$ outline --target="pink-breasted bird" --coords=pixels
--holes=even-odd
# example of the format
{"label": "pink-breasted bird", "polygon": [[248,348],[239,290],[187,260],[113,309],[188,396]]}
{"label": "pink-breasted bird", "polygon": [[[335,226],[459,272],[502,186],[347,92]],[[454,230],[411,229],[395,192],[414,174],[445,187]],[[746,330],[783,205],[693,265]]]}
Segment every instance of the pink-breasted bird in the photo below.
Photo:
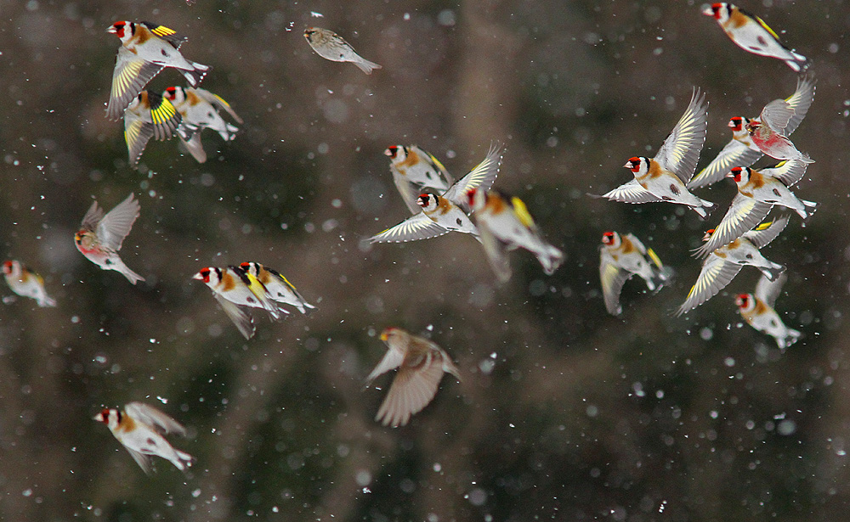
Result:
{"label": "pink-breasted bird", "polygon": [[80,230],[75,234],[75,243],[78,250],[88,259],[105,270],[114,270],[120,272],[133,284],[145,279],[127,267],[118,254],[122,246],[123,241],[130,232],[135,221],[140,216],[140,205],[132,193],[127,198],[105,215],[103,209],[99,207],[95,200],[83,218]]}
{"label": "pink-breasted bird", "polygon": [[388,349],[383,358],[366,379],[367,388],[380,375],[394,369],[398,370],[384,400],[379,408],[375,420],[394,427],[406,425],[411,416],[419,412],[433,400],[444,373],[450,373],[461,381],[459,370],[445,351],[432,341],[412,334],[399,328],[386,328],[379,337],[386,343]]}
{"label": "pink-breasted bird", "polygon": [[[755,163],[763,154],[759,147],[754,144],[746,125],[759,118],[748,118],[740,116],[730,118],[728,126],[732,131],[732,138],[709,164],[692,178],[687,186],[690,190],[712,184],[724,179],[730,170],[734,167],[748,167]],[[794,93],[784,100],[794,112],[781,134],[789,137],[798,127],[806,115],[814,99],[816,81],[811,73],[797,78],[797,85]]]}

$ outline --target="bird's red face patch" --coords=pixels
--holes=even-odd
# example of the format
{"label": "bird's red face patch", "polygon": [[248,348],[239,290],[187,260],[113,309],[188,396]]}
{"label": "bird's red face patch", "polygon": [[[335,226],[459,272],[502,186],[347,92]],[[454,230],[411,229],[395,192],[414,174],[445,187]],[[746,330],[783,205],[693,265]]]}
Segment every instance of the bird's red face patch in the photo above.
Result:
{"label": "bird's red face patch", "polygon": [[614,239],[614,233],[610,231],[608,231],[603,234],[602,239],[602,243],[606,245],[610,245],[613,243]]}
{"label": "bird's red face patch", "polygon": [[712,14],[714,18],[718,19],[720,18],[720,14],[723,6],[721,3],[714,3],[716,4],[712,4],[711,8]]}
{"label": "bird's red face patch", "polygon": [[743,126],[743,118],[739,117],[734,117],[729,120],[728,126],[736,132],[742,130]]}
{"label": "bird's red face patch", "polygon": [[210,268],[205,268],[201,270],[194,276],[194,278],[202,281],[205,283],[209,283],[211,270]]}
{"label": "bird's red face patch", "polygon": [[636,157],[631,157],[623,167],[628,168],[634,172],[637,172],[640,168],[641,161],[640,158]]}
{"label": "bird's red face patch", "polygon": [[713,227],[712,229],[708,229],[705,233],[703,237],[703,241],[709,241],[709,240],[713,234],[714,234],[715,230]]}
{"label": "bird's red face patch", "polygon": [[5,261],[3,264],[3,272],[8,275],[12,273],[12,268],[13,264],[12,261]]}
{"label": "bird's red face patch", "polygon": [[748,305],[749,300],[749,296],[746,294],[739,294],[736,298],[736,305],[740,308],[746,308]]}
{"label": "bird's red face patch", "polygon": [[126,29],[126,24],[123,20],[119,22],[115,22],[108,31],[109,32],[116,35],[119,38],[124,38]]}
{"label": "bird's red face patch", "polygon": [[385,151],[385,155],[386,155],[392,159],[396,159],[398,152],[398,146],[389,146]]}
{"label": "bird's red face patch", "polygon": [[742,173],[743,169],[740,167],[734,167],[730,172],[730,177],[737,183],[741,181],[742,177]]}
{"label": "bird's red face patch", "polygon": [[174,100],[176,96],[177,88],[175,87],[168,87],[164,92],[163,94],[165,98],[170,100]]}

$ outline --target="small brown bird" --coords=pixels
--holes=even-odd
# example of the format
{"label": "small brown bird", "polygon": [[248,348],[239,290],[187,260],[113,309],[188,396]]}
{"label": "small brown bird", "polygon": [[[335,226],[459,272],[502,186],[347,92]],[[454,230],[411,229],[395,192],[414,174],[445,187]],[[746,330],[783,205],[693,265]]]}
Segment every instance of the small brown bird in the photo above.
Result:
{"label": "small brown bird", "polygon": [[384,357],[367,378],[366,387],[370,386],[374,379],[390,370],[398,368],[398,371],[383,402],[378,411],[375,420],[394,427],[406,425],[412,415],[418,413],[433,400],[444,373],[451,373],[461,382],[459,371],[446,352],[430,340],[417,336],[398,328],[386,328],[379,337],[388,345],[388,350]]}
{"label": "small brown bird", "polygon": [[331,61],[342,62],[351,62],[367,74],[371,74],[372,70],[382,68],[382,66],[376,63],[367,60],[358,55],[350,44],[341,37],[332,31],[320,28],[311,27],[306,29],[304,35],[312,49],[322,57]]}

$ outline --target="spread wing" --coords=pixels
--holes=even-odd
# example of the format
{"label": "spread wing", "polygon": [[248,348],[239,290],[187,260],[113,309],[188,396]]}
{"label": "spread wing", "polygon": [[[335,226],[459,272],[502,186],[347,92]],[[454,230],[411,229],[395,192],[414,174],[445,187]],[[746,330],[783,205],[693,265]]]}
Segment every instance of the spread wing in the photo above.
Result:
{"label": "spread wing", "polygon": [[687,189],[695,189],[715,183],[725,178],[732,168],[737,166],[744,167],[750,166],[754,163],[763,155],[760,151],[754,150],[745,144],[733,138],[720,152],[714,160],[691,179],[687,184]]}
{"label": "spread wing", "polygon": [[788,187],[792,187],[802,179],[806,172],[808,165],[805,161],[798,159],[783,161],[772,168],[762,169],[760,172],[764,175],[770,176],[779,180]]}
{"label": "spread wing", "polygon": [[436,393],[444,372],[442,366],[433,359],[425,367],[402,367],[397,374],[376,416],[376,420],[385,425],[396,426],[405,425],[413,414],[417,413],[430,403]]}
{"label": "spread wing", "polygon": [[786,128],[795,112],[787,100],[777,99],[767,104],[762,111],[759,120],[777,133],[784,134]]}
{"label": "spread wing", "polygon": [[[152,125],[144,120],[137,110],[132,108],[124,112],[124,136],[128,149],[130,165],[134,167],[138,164],[140,158],[147,144],[154,134],[154,129]],[[138,110],[145,110],[139,107]]]}
{"label": "spread wing", "polygon": [[664,201],[664,200],[645,189],[634,179],[616,188],[601,196],[593,196],[598,197],[606,198],[610,200],[634,204],[639,204]]}
{"label": "spread wing", "polygon": [[164,98],[160,95],[152,92],[148,92],[148,99],[150,106],[150,114],[154,132],[154,138],[158,140],[170,139],[182,121],[182,117],[170,101]]}
{"label": "spread wing", "polygon": [[472,189],[479,189],[485,191],[489,190],[492,186],[498,174],[501,158],[502,150],[500,146],[494,143],[491,146],[485,159],[467,174],[460,179],[445,192],[444,196],[456,205],[462,208],[466,213],[470,213],[471,209],[466,198],[466,193]]}
{"label": "spread wing", "polygon": [[705,101],[705,95],[695,88],[690,102],[686,110],[672,131],[665,140],[654,159],[659,162],[661,167],[676,174],[684,184],[688,183],[693,175],[705,139],[707,128],[707,109],[708,105]]}
{"label": "spread wing", "polygon": [[196,94],[203,99],[218,108],[226,111],[237,123],[241,124],[245,122],[237,115],[228,102],[226,102],[223,98],[204,89],[196,88],[194,89]]}
{"label": "spread wing", "polygon": [[401,223],[386,230],[370,238],[370,243],[403,242],[433,238],[446,234],[450,231],[441,226],[420,211],[419,213],[407,219]]}
{"label": "spread wing", "polygon": [[218,292],[213,292],[214,297],[230,320],[234,323],[242,335],[247,339],[251,339],[255,332],[255,328],[252,317],[233,303],[222,296]]}
{"label": "spread wing", "polygon": [[754,294],[757,298],[761,300],[770,307],[774,307],[774,304],[781,291],[784,284],[787,280],[787,274],[783,273],[777,277],[775,281],[770,281],[766,276],[762,275],[757,284]]}
{"label": "spread wing", "polygon": [[186,428],[169,416],[155,408],[146,404],[139,402],[132,402],[124,406],[126,413],[131,417],[145,424],[155,428],[159,432],[167,434],[174,433],[183,436],[187,435]]}
{"label": "spread wing", "polygon": [[366,386],[370,386],[374,379],[388,371],[398,368],[402,363],[404,359],[404,353],[399,350],[391,348],[389,347],[381,360],[368,376],[366,380]]}
{"label": "spread wing", "polygon": [[733,200],[727,212],[707,242],[696,250],[696,256],[701,258],[706,256],[715,250],[731,242],[740,237],[757,226],[768,213],[773,205],[743,195],[739,192]]}
{"label": "spread wing", "polygon": [[726,262],[725,260],[715,255],[710,255],[704,263],[700,274],[697,281],[688,294],[686,299],[677,312],[677,317],[702,304],[718,293],[731,282],[741,269],[742,265],[735,263]]}
{"label": "spread wing", "polygon": [[641,254],[646,255],[647,253],[647,249],[643,244],[637,237],[630,233],[629,233],[624,236],[636,247]]}
{"label": "spread wing", "polygon": [[798,78],[797,86],[794,94],[786,100],[791,109],[793,109],[794,113],[789,120],[783,134],[789,137],[800,124],[805,117],[814,99],[816,81],[811,73]]}
{"label": "spread wing", "polygon": [[510,278],[512,274],[506,246],[492,232],[487,224],[480,220],[476,224],[480,235],[480,239],[489,263],[500,283],[506,283]]}
{"label": "spread wing", "polygon": [[152,475],[152,468],[149,456],[125,446],[124,446],[131,456],[147,475]]}
{"label": "spread wing", "polygon": [[105,216],[100,222],[97,228],[97,234],[102,244],[115,251],[120,251],[124,238],[129,234],[134,222],[140,214],[140,205],[138,201],[134,199],[132,192],[128,197],[109,212]]}
{"label": "spread wing", "polygon": [[124,110],[137,95],[144,89],[145,85],[163,69],[163,66],[154,64],[141,59],[121,45],[118,51],[114,70],[109,102],[106,110],[108,119],[115,120],[120,119]]}
{"label": "spread wing", "polygon": [[82,230],[95,231],[99,222],[100,222],[103,217],[104,212],[102,208],[99,207],[96,201],[94,201],[83,218],[81,225]]}
{"label": "spread wing", "polygon": [[603,248],[600,255],[600,278],[605,305],[609,313],[613,315],[618,315],[622,312],[622,308],[619,302],[620,293],[624,284],[633,274],[620,268],[607,250]]}
{"label": "spread wing", "polygon": [[394,183],[407,207],[413,215],[421,213],[422,209],[416,202],[419,193],[417,190],[416,186],[409,182],[406,176],[403,176],[396,168],[392,167],[391,168]]}
{"label": "spread wing", "polygon": [[786,215],[779,218],[770,223],[765,223],[746,233],[742,236],[754,244],[756,248],[760,249],[772,242],[782,231],[786,226],[790,218]]}

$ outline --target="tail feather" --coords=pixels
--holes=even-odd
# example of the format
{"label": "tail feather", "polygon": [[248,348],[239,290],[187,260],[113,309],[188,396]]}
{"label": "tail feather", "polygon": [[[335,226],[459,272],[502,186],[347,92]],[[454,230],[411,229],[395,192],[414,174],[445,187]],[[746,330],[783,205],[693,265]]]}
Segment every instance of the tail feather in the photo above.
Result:
{"label": "tail feather", "polygon": [[175,450],[175,459],[171,461],[176,467],[182,471],[191,466],[195,459],[189,454],[179,450]]}
{"label": "tail feather", "polygon": [[758,267],[761,271],[771,282],[776,281],[779,276],[786,270],[785,266],[775,264],[770,267]]}
{"label": "tail feather", "polygon": [[43,298],[38,300],[37,303],[40,307],[55,307],[58,305],[57,304],[56,300],[50,297],[45,295]]}
{"label": "tail feather", "polygon": [[203,146],[200,137],[200,133],[196,133],[188,140],[182,140],[188,151],[198,163],[205,163],[207,160],[207,155],[203,148]]}
{"label": "tail feather", "polygon": [[135,285],[139,281],[145,281],[145,279],[141,276],[130,269],[123,262],[118,271],[124,275],[131,283]]}
{"label": "tail feather", "polygon": [[534,253],[544,269],[544,272],[548,275],[552,275],[562,263],[564,259],[564,255],[562,251],[550,245],[546,245],[542,251]]}
{"label": "tail feather", "polygon": [[804,221],[806,224],[815,212],[818,206],[818,203],[810,201],[804,200],[800,200],[805,209],[796,211]]}
{"label": "tail feather", "polygon": [[361,58],[361,60],[355,61],[351,63],[353,63],[366,74],[371,74],[374,69],[380,69],[383,67],[378,64]]}
{"label": "tail feather", "polygon": [[777,343],[780,349],[784,349],[792,345],[798,341],[802,335],[799,331],[792,329],[788,329],[787,334],[784,338],[777,338]]}
{"label": "tail feather", "polygon": [[209,66],[194,62],[189,62],[194,66],[192,70],[181,69],[180,71],[184,76],[192,87],[194,88],[199,86],[206,75],[212,68]]}

